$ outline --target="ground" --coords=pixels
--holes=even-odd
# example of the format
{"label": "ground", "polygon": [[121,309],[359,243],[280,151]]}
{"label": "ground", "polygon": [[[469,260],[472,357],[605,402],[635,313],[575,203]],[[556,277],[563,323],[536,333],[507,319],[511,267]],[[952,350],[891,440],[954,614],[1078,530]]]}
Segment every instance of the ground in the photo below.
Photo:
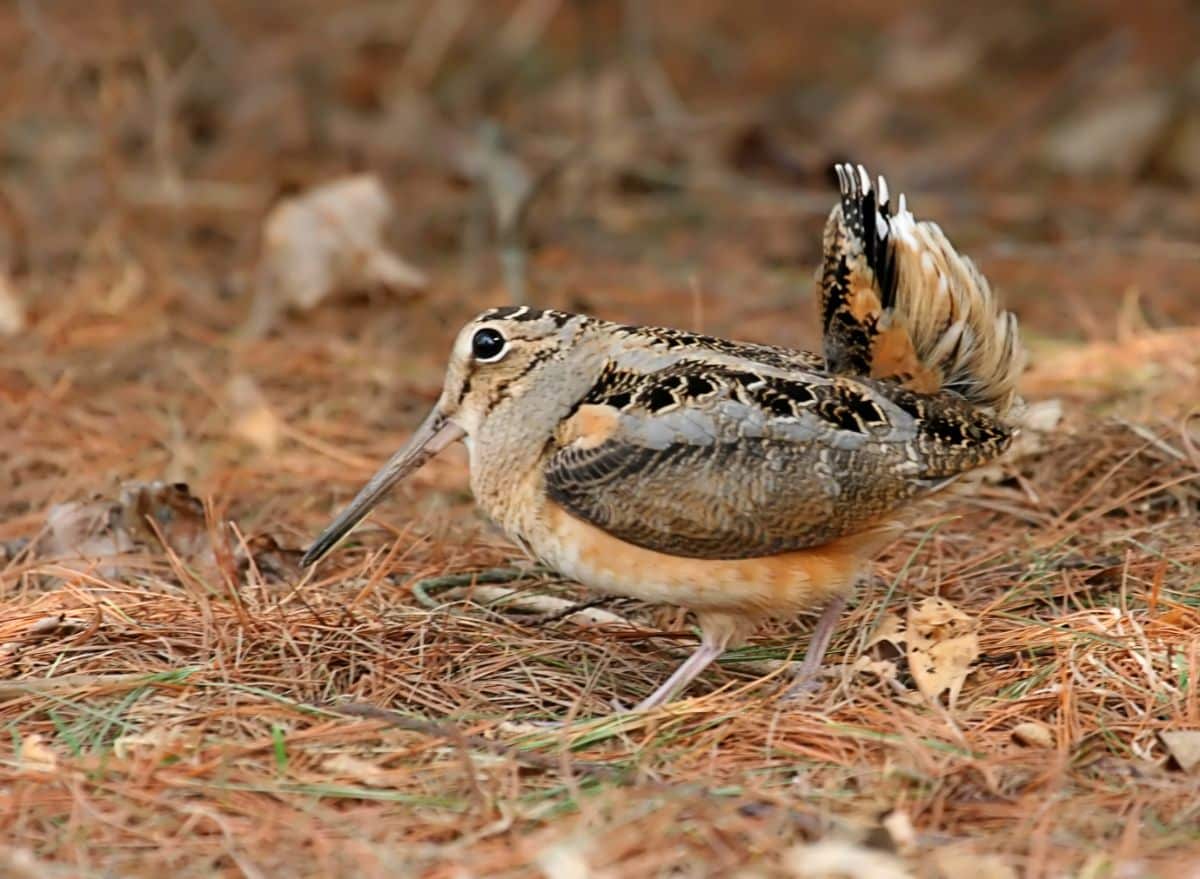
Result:
{"label": "ground", "polygon": [[[931,876],[1195,876],[1200,855],[1200,544],[1200,279],[1196,16],[1183,4],[842,4],[824,11],[766,3],[426,2],[64,2],[0,6],[4,126],[0,154],[0,325],[0,724],[0,874],[16,876]],[[812,286],[836,159],[867,162],[977,261],[1019,317],[1032,360],[1021,390],[1041,419],[974,493],[927,515],[881,556],[838,631],[819,690],[800,704],[780,700],[785,664],[803,650],[812,619],[766,627],[663,712],[613,718],[663,679],[696,638],[686,614],[624,601],[566,617],[561,609],[591,596],[533,569],[472,510],[462,450],[450,450],[405,483],[341,551],[303,580],[295,554],[404,439],[435,399],[452,334],[473,312],[523,293],[538,304],[785,345],[818,345]],[[375,172],[396,204],[386,243],[429,278],[418,292],[357,283],[307,308],[255,308],[267,212],[290,196],[352,172]],[[978,640],[956,698],[930,701],[919,692],[904,657],[875,636],[934,595],[959,609]],[[502,126],[511,153],[488,152],[484,119]]]}

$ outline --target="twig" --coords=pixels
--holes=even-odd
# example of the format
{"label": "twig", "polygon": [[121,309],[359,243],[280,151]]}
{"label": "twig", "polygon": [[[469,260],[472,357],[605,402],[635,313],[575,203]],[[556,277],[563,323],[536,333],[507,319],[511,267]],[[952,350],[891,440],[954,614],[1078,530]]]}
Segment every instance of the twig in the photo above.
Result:
{"label": "twig", "polygon": [[492,584],[512,582],[528,576],[537,571],[517,568],[494,568],[482,571],[444,575],[437,577],[425,578],[415,581],[410,588],[415,599],[423,606],[430,609],[437,609],[443,605],[430,594],[431,590],[441,591],[459,587],[480,584]]}
{"label": "twig", "polygon": [[[411,588],[412,594],[422,606],[432,609],[442,608],[443,604],[430,594],[430,590],[442,591],[467,586],[496,585],[550,573],[547,569],[494,568],[478,572],[444,575],[415,581]],[[553,602],[563,606],[538,615],[520,619],[521,624],[534,628],[555,623],[585,611],[621,600],[616,596],[603,595],[579,602],[574,602],[542,595],[530,596],[545,602]],[[509,590],[502,590],[504,594],[487,602],[493,605],[517,594]],[[623,622],[636,628],[635,624],[614,613],[612,623]]]}
{"label": "twig", "polygon": [[22,696],[67,690],[79,690],[95,688],[122,689],[139,686],[168,685],[174,682],[161,680],[158,675],[140,672],[119,674],[76,674],[26,680],[0,682],[0,700],[14,699]]}
{"label": "twig", "polygon": [[[400,729],[450,741],[464,750],[471,748],[509,758],[528,767],[548,771],[557,771],[561,769],[561,759],[543,757],[501,742],[492,741],[481,736],[466,734],[452,724],[411,717],[392,710],[380,708],[366,703],[349,703],[335,706],[310,706],[322,710],[330,710],[348,716],[380,720]],[[574,768],[587,773],[620,778],[628,775],[628,771],[622,768],[599,763],[585,761],[572,763]]]}

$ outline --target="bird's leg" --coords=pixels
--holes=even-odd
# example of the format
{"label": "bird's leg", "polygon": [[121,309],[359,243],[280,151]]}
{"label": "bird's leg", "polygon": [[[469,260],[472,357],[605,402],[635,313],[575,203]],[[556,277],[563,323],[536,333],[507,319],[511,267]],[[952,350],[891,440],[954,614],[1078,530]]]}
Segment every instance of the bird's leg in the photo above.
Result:
{"label": "bird's leg", "polygon": [[842,595],[834,598],[826,605],[812,631],[810,643],[800,667],[795,674],[792,684],[784,695],[785,699],[796,698],[812,692],[817,686],[817,675],[820,669],[825,655],[846,605],[846,597]]}
{"label": "bird's leg", "polygon": [[713,644],[702,643],[692,655],[653,693],[636,706],[635,711],[646,711],[660,706],[670,700],[678,690],[682,689],[696,677],[724,652],[724,647]]}
{"label": "bird's leg", "polygon": [[736,622],[715,614],[701,616],[699,620],[702,632],[701,643],[694,653],[653,693],[636,706],[635,711],[646,711],[660,706],[671,700],[677,692],[681,691],[723,653],[739,632]]}

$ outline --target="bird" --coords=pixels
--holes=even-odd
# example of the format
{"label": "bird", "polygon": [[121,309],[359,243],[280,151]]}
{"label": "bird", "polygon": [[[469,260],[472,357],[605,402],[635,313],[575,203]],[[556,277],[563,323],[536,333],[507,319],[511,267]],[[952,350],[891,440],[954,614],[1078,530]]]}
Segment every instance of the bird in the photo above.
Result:
{"label": "bird", "polygon": [[715,337],[673,328],[634,326],[530,305],[491,307],[465,325],[454,340],[441,395],[413,435],[310,546],[301,563],[310,567],[332,550],[400,480],[460,439],[468,450],[471,488],[478,507],[533,559],[597,592],[688,608],[695,616],[701,638],[693,654],[634,710],[651,710],[670,702],[725,651],[743,643],[764,620],[821,611],[788,696],[810,691],[849,596],[881,549],[904,531],[916,510],[951,493],[965,475],[1000,458],[1016,435],[1017,383],[1024,361],[1015,315],[1003,309],[983,275],[932,222],[915,220],[902,194],[894,209],[883,177],[873,184],[863,165],[835,165],[840,191],[825,226],[816,297],[822,332],[821,353]]}

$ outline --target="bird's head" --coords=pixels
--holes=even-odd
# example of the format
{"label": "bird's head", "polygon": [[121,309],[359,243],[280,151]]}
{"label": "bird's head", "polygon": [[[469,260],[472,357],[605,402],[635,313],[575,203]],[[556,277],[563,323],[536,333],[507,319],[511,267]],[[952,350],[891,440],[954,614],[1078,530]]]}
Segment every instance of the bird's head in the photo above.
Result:
{"label": "bird's head", "polygon": [[504,403],[520,396],[528,389],[538,368],[550,366],[577,334],[581,317],[564,313],[511,306],[487,310],[465,325],[456,337],[449,360],[442,392],[435,406],[404,447],[391,457],[307,550],[300,564],[307,567],[318,561],[342,540],[367,514],[392,487],[454,441],[476,436],[491,413]]}

